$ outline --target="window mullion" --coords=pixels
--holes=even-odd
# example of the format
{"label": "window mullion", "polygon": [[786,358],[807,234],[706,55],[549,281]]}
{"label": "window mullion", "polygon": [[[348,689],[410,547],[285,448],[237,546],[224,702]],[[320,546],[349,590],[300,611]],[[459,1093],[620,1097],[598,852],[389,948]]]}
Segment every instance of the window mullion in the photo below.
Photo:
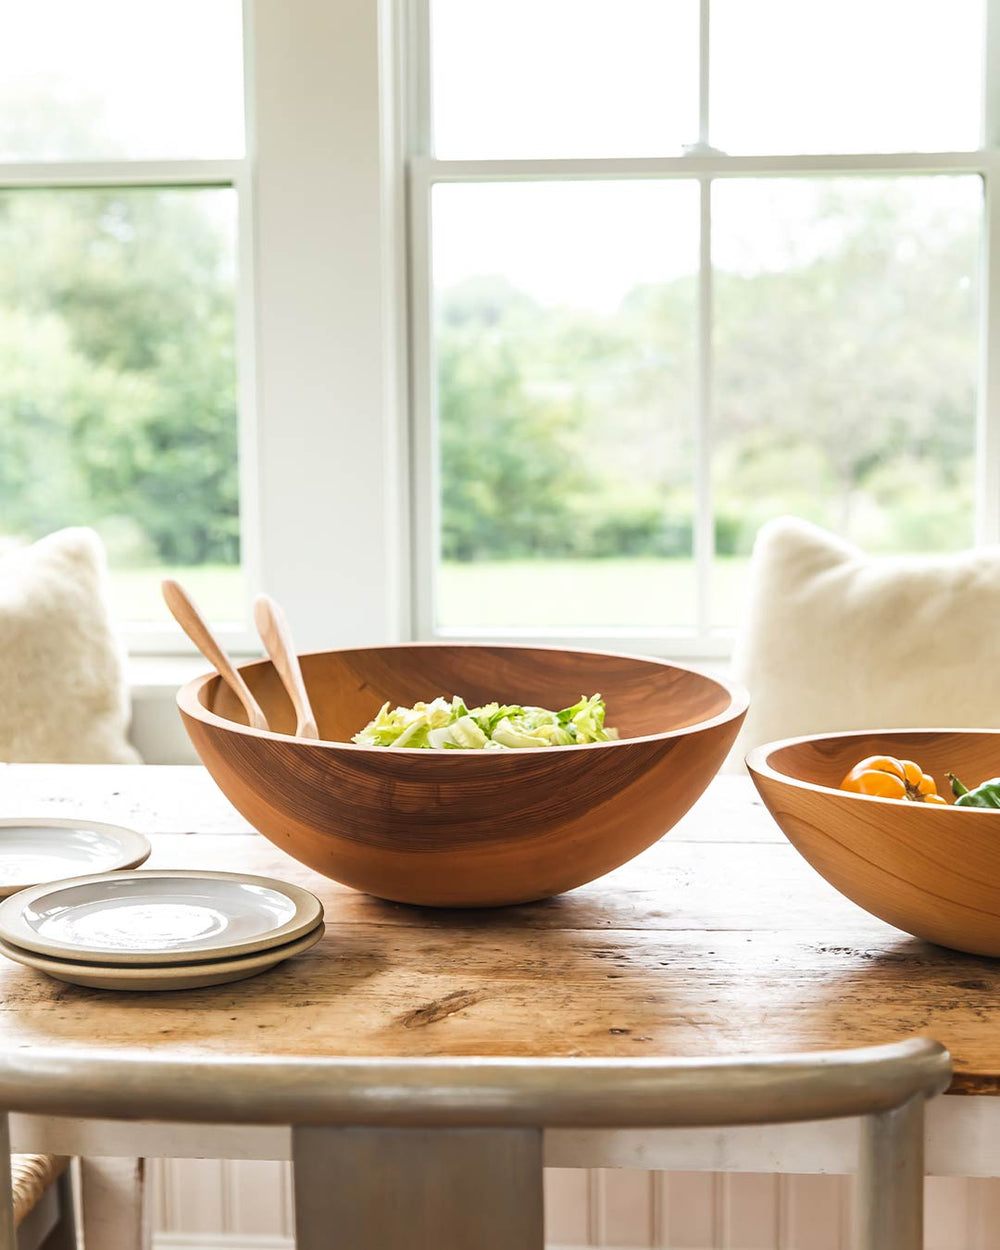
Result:
{"label": "window mullion", "polygon": [[432,179],[428,173],[433,146],[431,0],[399,0],[404,10],[405,24],[399,25],[405,36],[404,54],[399,69],[407,111],[405,131],[408,136],[408,154],[406,190],[409,397],[409,537],[411,573],[409,584],[410,636],[432,637],[435,628],[437,572],[440,542],[439,472],[436,433],[436,364],[433,325],[432,232]]}
{"label": "window mullion", "polygon": [[405,47],[409,54],[403,57],[400,70],[405,77],[404,92],[407,115],[408,154],[412,156],[430,156],[433,152],[433,117],[431,87],[432,74],[431,25],[430,0],[400,0],[403,10],[399,20],[400,30],[404,33]]}
{"label": "window mullion", "polygon": [[982,130],[981,143],[984,148],[1000,148],[1000,0],[986,0],[986,21],[985,54],[983,68]]}
{"label": "window mullion", "polygon": [[702,177],[873,176],[896,175],[982,174],[988,166],[989,152],[980,150],[927,153],[847,153],[791,155],[786,154],[736,155],[693,149],[683,156],[665,157],[512,159],[486,160],[441,160],[417,157],[410,164],[433,177],[435,182],[601,180],[653,179]]}
{"label": "window mullion", "polygon": [[[703,641],[709,636],[712,622],[712,583],[715,541],[711,478],[712,335],[713,305],[711,218],[712,181],[710,174],[699,177],[699,242],[697,324],[697,386],[694,439],[695,507],[693,530],[693,554],[695,566],[695,616],[697,637]],[[711,153],[710,100],[711,61],[710,52],[710,0],[699,0],[699,116],[698,153]]]}
{"label": "window mullion", "polygon": [[256,318],[252,179],[248,173],[236,183],[238,220],[237,239],[236,339],[239,500],[240,560],[244,575],[245,621],[251,621],[251,600],[262,589],[260,503],[256,453],[259,435],[257,423]]}
{"label": "window mullion", "polygon": [[256,100],[253,83],[256,54],[256,32],[253,0],[242,0],[244,128],[247,158],[236,181],[238,222],[237,237],[238,254],[236,304],[236,334],[240,557],[244,575],[245,622],[252,620],[251,601],[264,586],[261,565],[260,477],[258,470],[257,451],[260,436],[257,421],[257,344],[254,179],[251,172],[256,152]]}
{"label": "window mullion", "polygon": [[411,451],[413,459],[411,529],[413,563],[412,598],[412,617],[417,637],[431,637],[435,631],[437,571],[440,553],[440,486],[435,414],[436,410],[436,370],[433,327],[432,238],[432,183],[422,170],[411,168],[408,187],[409,195],[408,233],[409,239]]}
{"label": "window mullion", "polygon": [[714,551],[714,528],[711,485],[711,449],[710,436],[712,393],[712,297],[713,291],[711,262],[711,179],[699,179],[700,202],[699,261],[698,271],[697,390],[695,405],[695,452],[694,461],[695,483],[695,508],[693,532],[693,551],[696,575],[696,627],[699,638],[708,637],[711,625],[711,586]]}
{"label": "window mullion", "polygon": [[979,542],[1000,543],[1000,309],[995,293],[1000,277],[1000,196],[997,183],[1000,172],[995,155],[1000,139],[1000,0],[986,0],[986,29],[981,143],[992,152],[989,167],[984,174],[984,224],[981,275],[982,289],[981,306],[980,375],[977,429],[976,536]]}
{"label": "window mullion", "polygon": [[196,160],[180,161],[165,160],[161,161],[120,161],[98,162],[55,161],[45,162],[0,162],[0,187],[7,189],[58,187],[80,189],[108,186],[121,187],[191,186],[208,188],[234,185],[246,171],[247,163],[242,160]]}
{"label": "window mullion", "polygon": [[1000,300],[996,297],[1000,280],[1000,195],[998,191],[999,164],[996,172],[984,178],[984,230],[982,266],[980,378],[977,428],[976,537],[979,542],[1000,543]]}
{"label": "window mullion", "polygon": [[698,146],[700,150],[708,150],[710,146],[710,75],[711,71],[710,54],[710,0],[700,0],[699,9],[699,123]]}

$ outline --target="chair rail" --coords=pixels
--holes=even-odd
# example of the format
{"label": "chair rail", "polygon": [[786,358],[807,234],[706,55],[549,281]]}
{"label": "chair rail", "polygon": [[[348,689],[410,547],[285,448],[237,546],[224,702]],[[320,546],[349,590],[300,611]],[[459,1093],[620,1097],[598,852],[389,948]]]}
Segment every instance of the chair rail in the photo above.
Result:
{"label": "chair rail", "polygon": [[569,1127],[581,1128],[702,1127],[789,1122],[877,1114],[893,1110],[919,1094],[928,1098],[947,1089],[952,1071],[948,1052],[932,1039],[914,1038],[886,1045],[848,1050],[730,1059],[573,1059],[467,1058],[382,1060],[362,1058],[294,1059],[193,1058],[161,1060],[144,1050],[105,1055],[82,1050],[36,1053],[21,1049],[0,1054],[0,1105],[5,1111],[91,1118],[180,1122],[392,1127]]}

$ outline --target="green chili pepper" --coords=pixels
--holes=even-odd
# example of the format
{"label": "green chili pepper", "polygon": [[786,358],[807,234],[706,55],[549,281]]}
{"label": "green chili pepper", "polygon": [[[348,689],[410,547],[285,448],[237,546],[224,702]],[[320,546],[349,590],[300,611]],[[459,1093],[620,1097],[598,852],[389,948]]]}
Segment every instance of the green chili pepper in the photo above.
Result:
{"label": "green chili pepper", "polygon": [[991,779],[982,783],[971,791],[950,771],[947,775],[951,783],[952,792],[955,796],[955,806],[961,806],[992,809],[1000,809],[1000,777]]}

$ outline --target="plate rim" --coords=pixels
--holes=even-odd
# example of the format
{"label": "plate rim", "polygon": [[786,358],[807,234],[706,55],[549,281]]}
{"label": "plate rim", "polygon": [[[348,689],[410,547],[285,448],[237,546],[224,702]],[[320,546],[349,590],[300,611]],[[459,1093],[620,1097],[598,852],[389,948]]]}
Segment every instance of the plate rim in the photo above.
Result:
{"label": "plate rim", "polygon": [[[197,963],[248,955],[282,946],[312,931],[324,918],[323,905],[317,897],[303,888],[276,878],[252,874],[192,869],[146,869],[129,871],[117,871],[66,878],[23,889],[0,901],[0,940],[19,949],[66,962],[103,966],[143,965],[147,967]],[[148,882],[155,879],[219,880],[262,886],[284,894],[296,906],[292,917],[282,925],[254,938],[223,944],[196,944],[181,951],[119,951],[51,941],[40,936],[23,921],[23,909],[52,891],[79,885],[132,881]]]}
{"label": "plate rim", "polygon": [[[183,964],[148,966],[95,964],[54,959],[12,946],[0,938],[0,956],[65,983],[80,984],[79,980],[66,982],[67,977],[80,976],[118,980],[120,985],[84,987],[118,990],[142,990],[196,988],[176,985],[177,981],[186,981],[193,977],[214,978],[205,985],[227,983],[213,979],[225,976],[233,980],[240,980],[278,965],[310,949],[322,939],[327,928],[322,918],[314,928],[290,942],[238,958]],[[145,983],[151,981],[161,982],[155,989],[149,989]]]}
{"label": "plate rim", "polygon": [[[40,828],[88,830],[108,834],[118,839],[122,847],[122,857],[120,862],[97,876],[136,868],[147,861],[152,851],[152,845],[146,835],[135,829],[109,822],[61,817],[32,816],[28,817],[0,817],[0,831],[9,828]],[[52,878],[42,881],[13,884],[3,882],[0,866],[0,902],[24,890],[53,884],[64,878]]]}

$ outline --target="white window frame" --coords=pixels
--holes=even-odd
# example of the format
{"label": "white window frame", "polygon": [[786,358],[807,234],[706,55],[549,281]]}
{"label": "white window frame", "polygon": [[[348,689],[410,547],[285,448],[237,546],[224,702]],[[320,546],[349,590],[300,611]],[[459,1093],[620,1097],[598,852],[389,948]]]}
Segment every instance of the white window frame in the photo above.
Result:
{"label": "white window frame", "polygon": [[[90,161],[0,162],[0,191],[46,188],[64,190],[105,188],[136,189],[145,188],[234,189],[237,197],[237,224],[239,244],[237,263],[240,276],[237,300],[237,333],[239,440],[243,446],[252,427],[252,391],[247,364],[253,360],[252,319],[245,314],[252,300],[252,268],[245,253],[250,234],[246,227],[250,194],[246,162],[238,160],[155,161]],[[177,640],[162,627],[123,622],[124,637],[132,653],[171,652]],[[245,565],[247,551],[253,552],[253,495],[247,473],[240,472],[240,517],[241,549]],[[243,631],[235,625],[223,627],[228,640],[243,645]]]}
{"label": "white window frame", "polygon": [[[963,153],[731,158],[708,149],[707,77],[702,73],[700,147],[678,158],[522,161],[437,161],[430,156],[428,0],[244,0],[247,150],[240,161],[0,164],[0,188],[38,186],[234,186],[239,200],[238,334],[241,538],[248,597],[246,622],[223,631],[223,641],[236,654],[260,650],[249,625],[249,599],[265,588],[286,607],[300,650],[447,635],[434,629],[431,589],[437,534],[429,266],[430,190],[435,183],[522,179],[697,178],[705,188],[713,178],[791,174],[966,173],[982,175],[986,187],[982,375],[979,394],[977,542],[1000,542],[1000,264],[1000,0],[988,0],[987,61],[982,147]],[[621,632],[494,632],[469,635],[664,653],[682,658],[725,656],[731,639],[702,629],[693,634]],[[696,552],[702,562],[698,600],[704,622],[712,536],[709,467],[703,449],[697,470]],[[133,629],[127,639],[133,654],[191,654],[179,629]],[[707,357],[703,352],[698,417],[704,445],[712,412]],[[709,335],[708,231],[702,235],[701,341]],[[702,0],[702,68],[706,66],[708,0]]]}
{"label": "white window frame", "polygon": [[[401,638],[407,634],[405,420],[404,182],[399,133],[402,42],[395,37],[396,6],[363,0],[243,0],[247,154],[239,160],[0,163],[0,189],[111,187],[233,187],[238,199],[237,333],[241,552],[247,592],[243,622],[220,625],[219,637],[234,654],[260,651],[250,627],[250,601],[263,588],[284,604],[301,650]],[[125,640],[132,655],[190,655],[193,649],[177,628],[126,625]]]}
{"label": "white window frame", "polygon": [[[985,194],[981,370],[977,418],[977,505],[975,536],[978,543],[1000,542],[1000,300],[996,289],[1000,276],[1000,0],[987,0],[986,60],[981,146],[973,151],[920,153],[729,156],[711,147],[709,119],[709,0],[700,0],[699,136],[682,156],[610,159],[440,160],[432,156],[428,0],[412,0],[415,19],[410,56],[421,88],[412,99],[418,122],[410,128],[410,211],[414,508],[412,531],[414,550],[414,624],[420,637],[506,639],[636,650],[693,659],[726,657],[732,649],[733,631],[711,628],[710,582],[714,543],[710,458],[712,410],[712,293],[710,197],[712,181],[740,177],[969,174],[983,177]],[[696,498],[693,539],[697,584],[697,625],[693,631],[663,630],[452,630],[436,627],[433,594],[439,533],[431,267],[432,192],[435,185],[478,182],[676,179],[697,180],[700,186],[700,232],[695,482]]]}

